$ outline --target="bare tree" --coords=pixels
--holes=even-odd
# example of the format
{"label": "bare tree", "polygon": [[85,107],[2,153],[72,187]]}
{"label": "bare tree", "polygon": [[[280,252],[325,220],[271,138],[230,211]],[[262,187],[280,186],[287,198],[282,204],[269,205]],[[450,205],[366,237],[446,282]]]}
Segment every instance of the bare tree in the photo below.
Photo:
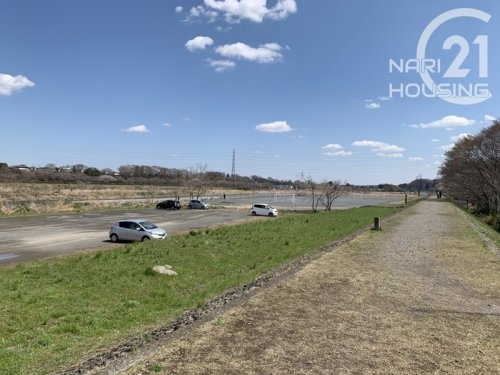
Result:
{"label": "bare tree", "polygon": [[349,193],[350,189],[346,183],[342,183],[339,179],[335,181],[325,181],[320,185],[320,189],[322,192],[322,201],[326,211],[331,211],[333,204],[336,199]]}
{"label": "bare tree", "polygon": [[187,179],[186,181],[190,196],[192,199],[195,195],[196,199],[198,199],[206,192],[208,181],[207,164],[197,164],[196,167],[190,167],[187,174]]}
{"label": "bare tree", "polygon": [[311,193],[311,202],[312,206],[311,207],[313,212],[317,212],[319,203],[322,201],[321,189],[318,189],[318,184],[313,181],[311,176],[310,175],[306,177],[303,171],[298,175],[299,182],[300,181]]}

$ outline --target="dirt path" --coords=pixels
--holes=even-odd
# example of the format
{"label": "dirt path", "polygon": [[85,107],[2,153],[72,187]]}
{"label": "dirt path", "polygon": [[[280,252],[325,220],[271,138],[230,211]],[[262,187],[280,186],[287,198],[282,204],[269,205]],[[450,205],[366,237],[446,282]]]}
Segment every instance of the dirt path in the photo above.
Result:
{"label": "dirt path", "polygon": [[[263,289],[239,305],[219,315],[215,319],[185,332],[182,337],[145,356],[126,371],[122,369],[117,373],[137,374],[359,374],[500,374],[500,254],[485,244],[457,209],[448,203],[433,200],[422,202],[382,223],[382,231],[366,232],[309,263],[292,277],[283,279]],[[116,373],[109,369],[100,373]]]}

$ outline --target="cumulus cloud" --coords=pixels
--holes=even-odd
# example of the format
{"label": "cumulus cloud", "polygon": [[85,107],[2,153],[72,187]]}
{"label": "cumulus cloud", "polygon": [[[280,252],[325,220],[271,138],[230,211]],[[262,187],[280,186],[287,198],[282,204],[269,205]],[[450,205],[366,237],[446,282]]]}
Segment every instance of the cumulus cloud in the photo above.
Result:
{"label": "cumulus cloud", "polygon": [[230,60],[217,60],[207,59],[208,65],[213,68],[217,72],[223,72],[232,69],[236,66],[235,62]]}
{"label": "cumulus cloud", "polygon": [[205,16],[205,12],[211,12],[221,13],[227,22],[232,23],[237,23],[243,20],[248,20],[252,22],[261,23],[265,18],[276,20],[280,20],[285,18],[297,11],[297,5],[295,0],[278,0],[275,6],[271,8],[266,7],[267,0],[204,0],[205,6],[211,10],[205,9],[203,13],[198,9],[199,16]]}
{"label": "cumulus cloud", "polygon": [[368,102],[370,103],[365,103],[365,108],[368,109],[372,109],[370,110],[376,109],[380,109],[381,107],[380,103],[372,102]]}
{"label": "cumulus cloud", "polygon": [[13,76],[8,74],[4,74],[0,73],[0,96],[9,96],[15,92],[23,89],[27,87],[32,87],[36,84],[30,80],[26,77],[21,75]]}
{"label": "cumulus cloud", "polygon": [[211,46],[214,42],[212,38],[205,36],[196,36],[196,37],[192,39],[185,43],[185,46],[188,51],[193,52],[197,50],[202,50],[206,48],[207,46]]}
{"label": "cumulus cloud", "polygon": [[353,146],[358,147],[363,147],[370,148],[373,153],[374,151],[376,155],[382,157],[399,158],[403,157],[404,148],[394,145],[389,144],[384,142],[369,140],[364,140],[360,141],[356,141],[352,143]]}
{"label": "cumulus cloud", "polygon": [[324,149],[323,155],[328,156],[339,156],[344,157],[353,155],[351,154],[353,153],[349,151],[345,151],[341,145],[339,144],[329,144],[322,147],[323,151]]}
{"label": "cumulus cloud", "polygon": [[188,20],[187,21],[198,18],[204,18],[208,21],[206,22],[212,23],[216,21],[218,16],[218,14],[216,11],[212,11],[202,6],[197,6],[190,9]]}
{"label": "cumulus cloud", "polygon": [[490,115],[485,115],[484,118],[486,121],[490,121],[492,122],[497,120],[498,118],[494,116]]}
{"label": "cumulus cloud", "polygon": [[467,119],[467,118],[454,115],[448,115],[438,120],[427,123],[423,123],[411,125],[411,127],[422,128],[443,128],[452,129],[456,127],[463,127],[472,125],[476,123],[476,121],[471,119]]}
{"label": "cumulus cloud", "polygon": [[256,126],[256,130],[261,132],[276,133],[290,132],[292,129],[289,124],[285,121],[274,121],[276,122],[268,123],[264,123]]}
{"label": "cumulus cloud", "polygon": [[145,125],[138,125],[136,126],[135,126],[128,128],[124,130],[125,132],[136,133],[146,133],[150,132]]}
{"label": "cumulus cloud", "polygon": [[255,48],[244,43],[238,42],[238,43],[223,45],[216,48],[215,51],[220,55],[227,58],[246,59],[244,60],[255,61],[261,63],[273,63],[282,59],[283,55],[281,52],[283,48],[279,44],[273,43],[267,43]]}
{"label": "cumulus cloud", "polygon": [[177,13],[181,13],[183,11],[183,7],[181,6],[176,6],[175,8],[175,12]]}

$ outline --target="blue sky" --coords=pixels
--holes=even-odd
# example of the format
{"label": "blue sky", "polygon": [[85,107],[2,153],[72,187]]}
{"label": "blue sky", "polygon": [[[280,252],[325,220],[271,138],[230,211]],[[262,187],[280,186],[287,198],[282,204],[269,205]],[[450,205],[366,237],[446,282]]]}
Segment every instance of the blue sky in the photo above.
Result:
{"label": "blue sky", "polygon": [[[237,174],[296,180],[300,173],[317,181],[340,180],[353,184],[404,183],[419,177],[435,179],[445,151],[461,136],[477,133],[499,116],[500,2],[484,1],[321,0],[207,0],[203,1],[139,0],[20,0],[3,2],[0,18],[0,162],[37,166],[82,164],[93,167],[114,169],[129,164],[189,169],[205,164],[208,170],[231,173],[234,149]],[[425,86],[425,74],[433,85]]]}

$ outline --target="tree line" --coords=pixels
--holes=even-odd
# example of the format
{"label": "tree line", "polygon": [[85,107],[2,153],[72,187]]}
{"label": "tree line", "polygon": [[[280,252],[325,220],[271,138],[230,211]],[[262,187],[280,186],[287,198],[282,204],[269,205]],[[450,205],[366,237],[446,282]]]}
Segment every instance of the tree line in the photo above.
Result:
{"label": "tree line", "polygon": [[453,148],[446,152],[444,161],[440,169],[441,181],[447,195],[456,200],[464,201],[473,206],[478,213],[490,216],[496,229],[500,231],[500,120],[495,120],[492,125],[484,129],[477,135],[464,137],[455,144]]}
{"label": "tree line", "polygon": [[[31,167],[24,165],[10,166],[5,163],[0,162],[0,182],[31,182],[54,183],[121,184],[152,185],[161,185],[185,187],[197,196],[196,192],[208,187],[245,190],[270,189],[311,189],[312,178],[304,178],[303,173],[294,180],[286,180],[254,175],[250,176],[232,175],[207,169],[207,165],[198,164],[186,169],[180,169],[157,166],[139,165],[122,165],[116,171],[109,168],[100,169],[82,164],[59,166],[48,164],[44,167]],[[432,191],[438,183],[437,179],[431,180],[418,176],[415,180],[408,183],[396,185],[386,183],[382,184],[357,186],[344,183],[346,190],[396,192],[411,192]],[[314,185],[323,185],[327,202],[333,186],[338,187],[340,183],[336,180],[322,182]]]}

